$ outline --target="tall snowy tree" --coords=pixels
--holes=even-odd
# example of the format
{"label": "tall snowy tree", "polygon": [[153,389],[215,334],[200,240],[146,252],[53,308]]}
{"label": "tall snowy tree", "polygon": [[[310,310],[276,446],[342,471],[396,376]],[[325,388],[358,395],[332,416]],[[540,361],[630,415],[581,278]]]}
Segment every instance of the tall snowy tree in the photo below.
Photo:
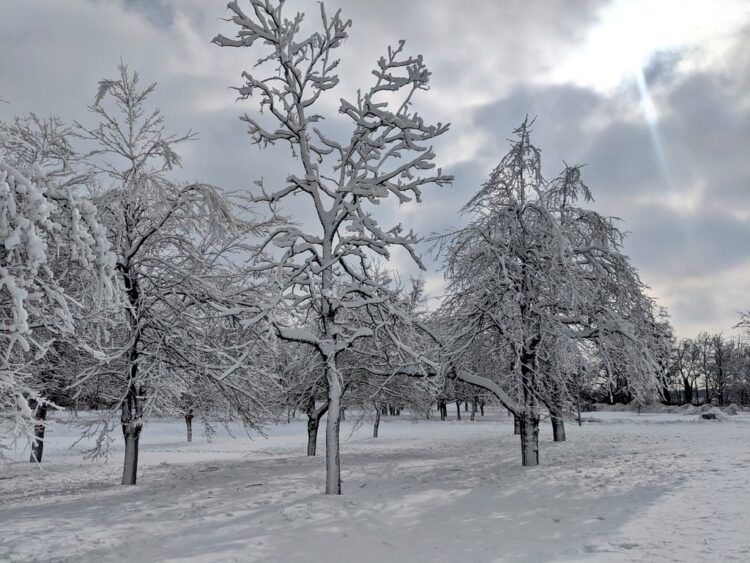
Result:
{"label": "tall snowy tree", "polygon": [[113,295],[114,262],[104,228],[99,224],[95,206],[86,197],[84,187],[89,177],[79,174],[74,165],[77,157],[69,142],[70,130],[57,118],[40,118],[33,114],[0,127],[0,278],[0,410],[12,413],[14,422],[8,435],[3,436],[0,447],[7,446],[7,439],[27,438],[32,445],[32,458],[40,461],[44,434],[43,419],[63,378],[60,350],[72,347],[88,355],[97,355],[95,335],[88,331],[92,307],[105,306]]}
{"label": "tall snowy tree", "polygon": [[[579,199],[591,201],[590,191],[581,180],[579,167],[568,167],[557,177],[549,181],[541,175],[541,152],[530,142],[530,124],[527,120],[517,130],[509,152],[463,210],[471,218],[468,225],[442,239],[448,289],[442,313],[452,335],[445,367],[460,379],[490,389],[519,420],[523,465],[537,465],[539,424],[542,404],[548,404],[553,411],[570,398],[573,376],[586,361],[585,342],[594,347],[601,362],[610,369],[615,365],[627,371],[629,390],[638,397],[648,398],[659,391],[658,373],[660,369],[653,334],[654,305],[638,275],[621,250],[623,236],[614,221],[578,204]],[[468,370],[473,340],[486,336],[509,360],[505,379],[493,373],[485,377]]]}
{"label": "tall snowy tree", "polygon": [[87,156],[102,187],[97,201],[116,257],[116,269],[121,283],[123,307],[119,349],[112,351],[108,370],[116,374],[116,401],[126,448],[122,484],[136,483],[139,438],[143,427],[145,408],[165,407],[163,400],[182,401],[191,391],[204,387],[189,380],[204,379],[217,387],[245,416],[244,421],[257,427],[270,413],[266,400],[272,380],[254,377],[270,364],[261,356],[250,366],[246,359],[258,350],[254,333],[249,346],[243,331],[227,332],[225,323],[236,320],[237,311],[249,305],[248,273],[238,266],[237,256],[251,252],[246,238],[261,234],[261,225],[240,218],[232,201],[216,187],[201,183],[178,183],[170,178],[170,172],[182,162],[176,148],[193,137],[191,133],[180,135],[167,133],[160,110],[147,110],[147,100],[156,85],[140,88],[137,73],[132,73],[121,63],[117,79],[101,80],[95,102],[89,109],[99,121],[94,127],[79,126],[79,135],[94,144]]}
{"label": "tall snowy tree", "polygon": [[391,289],[373,275],[372,257],[388,258],[393,247],[403,248],[422,267],[414,248],[419,238],[399,225],[383,229],[370,212],[370,207],[392,197],[403,203],[420,198],[423,186],[443,185],[452,180],[435,167],[431,141],[449,129],[445,124],[428,125],[413,108],[416,94],[428,89],[430,73],[420,56],[405,56],[402,42],[377,61],[372,86],[359,92],[353,101],[341,100],[337,113],[350,124],[350,132],[338,140],[323,131],[325,93],[338,86],[336,51],[346,40],[351,21],[342,19],[339,12],[329,17],[321,3],[319,31],[302,35],[303,14],[285,17],[283,0],[249,0],[249,10],[242,9],[236,0],[228,4],[232,22],[239,28],[235,38],[219,35],[212,41],[223,47],[256,47],[259,57],[252,71],[243,71],[244,84],[238,89],[242,98],[256,96],[266,116],[243,115],[253,142],[263,148],[279,144],[292,147],[286,184],[268,192],[261,181],[256,200],[267,202],[272,208],[295,196],[306,200],[315,226],[308,229],[290,226],[275,229],[266,240],[266,247],[277,246],[277,250],[258,257],[257,267],[272,276],[285,305],[301,315],[310,315],[317,326],[315,332],[282,322],[271,314],[270,319],[279,338],[308,345],[319,354],[325,370],[329,407],[326,429],[326,494],[341,494],[339,434],[343,379],[338,356],[374,330],[354,310],[370,306],[389,308]]}

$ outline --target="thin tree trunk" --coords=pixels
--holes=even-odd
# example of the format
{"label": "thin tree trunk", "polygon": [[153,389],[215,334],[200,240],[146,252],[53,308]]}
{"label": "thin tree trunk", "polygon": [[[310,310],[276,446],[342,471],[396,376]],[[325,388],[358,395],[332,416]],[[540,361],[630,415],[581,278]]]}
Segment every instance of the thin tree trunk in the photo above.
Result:
{"label": "thin tree trunk", "polygon": [[129,266],[122,266],[121,269],[130,307],[126,308],[126,313],[130,329],[131,344],[128,354],[128,366],[127,379],[128,385],[127,394],[121,406],[121,423],[125,444],[125,449],[122,480],[122,485],[135,485],[137,480],[138,448],[139,439],[143,424],[142,388],[137,385],[138,362],[140,354],[138,349],[140,334],[139,322],[140,294],[138,280],[131,272]]}
{"label": "thin tree trunk", "polygon": [[460,408],[461,402],[462,401],[458,400],[456,402],[457,420],[462,420],[461,417],[461,410]]}
{"label": "thin tree trunk", "polygon": [[122,484],[125,485],[135,485],[137,477],[139,434],[134,433],[124,435],[125,443],[125,451]]}
{"label": "thin tree trunk", "polygon": [[464,402],[464,412],[468,412],[468,400],[467,400],[465,401]]}
{"label": "thin tree trunk", "polygon": [[475,417],[477,410],[477,402],[475,398],[473,401],[472,399],[472,406],[471,410],[470,419],[471,421],[475,421]]}
{"label": "thin tree trunk", "polygon": [[[122,408],[121,421],[123,434],[125,442],[125,450],[122,483],[124,485],[135,485],[137,477],[138,453],[139,438],[143,426],[141,397],[135,386],[131,383],[126,399],[123,403]],[[137,364],[131,364],[131,381],[135,379],[134,374]]]}
{"label": "thin tree trunk", "polygon": [[566,441],[566,438],[564,424],[564,420],[560,411],[556,409],[554,410],[550,410],[550,417],[552,425],[553,433],[553,441],[558,442]]}
{"label": "thin tree trunk", "polygon": [[580,388],[577,384],[577,396],[576,400],[577,414],[577,420],[579,427],[582,425],[581,414],[581,407],[580,392]]}
{"label": "thin tree trunk", "polygon": [[531,413],[527,412],[520,415],[520,430],[522,453],[522,465],[527,467],[538,466],[539,462],[539,444],[538,440],[539,430],[539,418]]}
{"label": "thin tree trunk", "polygon": [[689,379],[683,377],[684,398],[683,399],[685,404],[692,404],[692,387],[691,383]]}
{"label": "thin tree trunk", "polygon": [[520,435],[521,433],[521,428],[520,417],[516,415],[514,415],[514,435]]}
{"label": "thin tree trunk", "polygon": [[709,383],[707,375],[705,377],[705,402],[706,404],[710,403],[711,399],[709,391]]}
{"label": "thin tree trunk", "polygon": [[340,425],[342,413],[342,383],[334,358],[329,358],[327,367],[328,395],[329,399],[328,414],[326,424],[326,488],[325,493],[331,495],[341,495],[340,460]]}
{"label": "thin tree trunk", "polygon": [[381,417],[380,410],[377,406],[376,404],[375,407],[375,419],[373,427],[373,437],[376,438],[378,437],[379,426]]}
{"label": "thin tree trunk", "polygon": [[44,444],[45,428],[45,423],[48,406],[44,404],[37,404],[35,410],[35,418],[37,422],[35,423],[34,430],[35,439],[31,447],[30,462],[33,463],[35,462],[40,463],[42,460]]}
{"label": "thin tree trunk", "polygon": [[317,435],[319,426],[319,422],[314,416],[308,418],[307,428],[308,434],[307,452],[307,456],[315,456],[317,447]]}
{"label": "thin tree trunk", "polygon": [[194,416],[191,411],[189,413],[184,415],[187,431],[187,441],[188,443],[192,442],[193,433],[192,432],[192,421]]}
{"label": "thin tree trunk", "polygon": [[307,456],[315,456],[317,449],[317,437],[320,420],[327,411],[330,404],[327,402],[316,410],[315,400],[314,395],[309,397],[306,407],[306,413],[308,417],[307,426],[308,433]]}
{"label": "thin tree trunk", "polygon": [[485,403],[486,402],[482,401],[480,403],[480,415],[483,417],[485,413],[484,412]]}

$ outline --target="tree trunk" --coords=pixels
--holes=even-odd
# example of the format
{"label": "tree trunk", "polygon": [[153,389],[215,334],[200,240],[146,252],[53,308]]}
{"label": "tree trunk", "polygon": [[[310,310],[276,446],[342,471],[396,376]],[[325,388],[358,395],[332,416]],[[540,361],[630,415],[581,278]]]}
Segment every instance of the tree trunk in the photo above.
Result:
{"label": "tree trunk", "polygon": [[480,415],[483,416],[484,416],[485,413],[484,412],[485,403],[486,402],[482,401],[480,403]]}
{"label": "tree trunk", "polygon": [[566,438],[564,425],[564,421],[560,411],[556,410],[550,410],[550,417],[552,425],[553,433],[553,440],[556,442],[561,442],[566,441]]}
{"label": "tree trunk", "polygon": [[326,403],[316,410],[315,400],[314,396],[310,396],[306,408],[306,413],[308,418],[307,425],[308,435],[307,456],[315,456],[317,448],[317,437],[320,420],[327,411],[330,404]]}
{"label": "tree trunk", "polygon": [[192,421],[194,416],[191,412],[187,412],[189,413],[184,415],[187,431],[187,441],[188,443],[192,442],[192,436],[193,438],[192,429]]}
{"label": "tree trunk", "polygon": [[577,384],[577,396],[576,400],[577,414],[577,420],[579,428],[582,424],[581,415],[581,407],[580,392],[580,388]]}
{"label": "tree trunk", "polygon": [[475,398],[472,402],[472,406],[471,410],[470,419],[471,421],[475,421],[475,417],[477,410],[477,402]]}
{"label": "tree trunk", "polygon": [[440,419],[441,421],[445,421],[447,417],[447,407],[444,401],[440,401],[439,403],[438,401],[438,409],[440,413]]}
{"label": "tree trunk", "polygon": [[693,390],[691,382],[688,378],[683,378],[684,396],[684,403],[688,404],[692,404],[693,398]]}
{"label": "tree trunk", "polygon": [[125,485],[135,485],[137,477],[138,451],[139,433],[127,433],[124,435],[125,443],[125,451],[122,484]]}
{"label": "tree trunk", "polygon": [[375,409],[375,419],[373,429],[373,437],[376,438],[378,437],[379,426],[381,417],[380,410],[376,404]]}
{"label": "tree trunk", "polygon": [[340,425],[342,413],[342,381],[335,362],[335,358],[329,358],[327,367],[328,395],[329,399],[328,414],[326,424],[326,486],[325,493],[331,495],[341,495],[340,461],[340,453],[339,449],[340,443]]}
{"label": "tree trunk", "polygon": [[461,410],[460,408],[461,402],[462,401],[458,400],[456,402],[457,420],[462,420],[461,417]]}
{"label": "tree trunk", "polygon": [[[138,457],[138,447],[140,434],[143,426],[141,397],[135,386],[131,384],[126,399],[123,403],[122,408],[121,421],[123,434],[125,442],[125,451],[122,482],[123,485],[136,485]],[[131,368],[135,368],[138,364],[133,364]]]}
{"label": "tree trunk", "polygon": [[539,462],[539,444],[538,440],[539,430],[539,418],[532,413],[526,412],[519,417],[522,454],[522,465],[529,467],[538,466]]}
{"label": "tree trunk", "polygon": [[704,376],[705,380],[705,404],[709,404],[711,400],[710,392],[709,389],[709,385],[708,376],[706,375]]}
{"label": "tree trunk", "polygon": [[307,456],[316,456],[317,439],[317,435],[319,426],[319,420],[313,416],[308,418],[307,427],[308,435],[307,452]]}
{"label": "tree trunk", "polygon": [[139,350],[138,346],[140,335],[139,319],[140,295],[138,280],[132,273],[129,266],[122,266],[121,271],[130,306],[125,309],[130,329],[131,342],[128,355],[127,381],[128,385],[127,394],[121,406],[121,422],[125,445],[125,450],[122,481],[123,485],[136,485],[138,457],[138,443],[143,424],[143,406],[142,401],[143,389],[138,384]]}
{"label": "tree trunk", "polygon": [[521,435],[520,417],[514,415],[514,435]]}
{"label": "tree trunk", "polygon": [[35,410],[35,418],[37,422],[35,423],[34,430],[35,439],[31,447],[30,462],[33,463],[35,462],[40,463],[42,459],[44,443],[45,429],[45,423],[48,408],[46,404],[37,404]]}
{"label": "tree trunk", "polygon": [[464,412],[468,412],[468,400],[467,400],[465,401],[464,402]]}

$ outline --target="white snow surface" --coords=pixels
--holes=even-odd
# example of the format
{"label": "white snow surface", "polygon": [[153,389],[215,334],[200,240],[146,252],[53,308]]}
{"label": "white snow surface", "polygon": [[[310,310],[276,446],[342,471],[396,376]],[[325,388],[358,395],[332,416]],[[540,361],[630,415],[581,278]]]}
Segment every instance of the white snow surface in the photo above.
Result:
{"label": "white snow surface", "polygon": [[18,461],[0,467],[0,561],[325,561],[329,562],[552,561],[750,561],[750,413],[710,421],[684,414],[612,412],[587,413],[583,427],[567,424],[568,442],[553,444],[548,423],[542,427],[540,468],[520,467],[520,447],[510,418],[495,411],[476,421],[414,421],[404,417],[383,417],[379,438],[373,440],[369,423],[354,431],[351,419],[342,426],[343,497],[321,495],[324,484],[324,442],[321,430],[318,457],[305,457],[306,428],[303,419],[271,427],[268,438],[249,438],[238,428],[234,438],[221,431],[211,444],[201,437],[199,424],[192,445],[184,442],[184,424],[179,420],[150,420],[141,438],[139,481],[135,487],[119,486],[122,450],[118,440],[109,463],[81,460],[82,444],[70,449],[77,430],[62,423],[64,415],[49,429],[42,465],[24,463],[29,451],[17,450]]}

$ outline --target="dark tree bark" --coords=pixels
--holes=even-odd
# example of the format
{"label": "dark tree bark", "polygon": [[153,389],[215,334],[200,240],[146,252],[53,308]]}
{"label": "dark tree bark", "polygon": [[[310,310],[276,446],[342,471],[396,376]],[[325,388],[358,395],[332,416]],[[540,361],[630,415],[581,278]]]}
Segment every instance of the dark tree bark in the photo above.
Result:
{"label": "dark tree bark", "polygon": [[559,409],[550,410],[550,417],[552,425],[553,433],[553,441],[558,442],[566,441],[566,438],[564,424],[564,420],[561,413]]}
{"label": "dark tree bark", "polygon": [[341,495],[340,432],[340,425],[343,413],[342,403],[343,388],[341,376],[335,366],[328,366],[327,371],[329,410],[326,425],[326,484],[325,495]]}
{"label": "dark tree bark", "polygon": [[373,427],[373,437],[376,438],[378,437],[379,427],[381,417],[380,410],[376,404],[375,409],[375,419]]}
{"label": "dark tree bark", "polygon": [[30,462],[33,463],[35,462],[40,463],[42,460],[44,444],[45,428],[45,423],[48,408],[47,404],[36,404],[34,413],[36,422],[34,428],[35,440],[31,447]]}
{"label": "dark tree bark", "polygon": [[[539,444],[538,440],[540,416],[538,399],[534,394],[535,380],[536,350],[540,337],[536,336],[529,344],[525,345],[520,357],[520,362],[523,402],[524,409],[516,414],[519,419],[522,451],[522,466],[537,466],[539,462]],[[522,316],[526,306],[522,301],[521,306]],[[524,276],[522,285],[526,285],[526,277]]]}
{"label": "dark tree bark", "polygon": [[312,395],[308,400],[306,407],[306,413],[308,417],[307,426],[308,433],[307,456],[315,456],[317,447],[317,436],[320,420],[327,411],[329,406],[329,401],[317,409],[316,410],[315,399]]}
{"label": "dark tree bark", "polygon": [[520,417],[515,415],[514,416],[514,435],[520,435],[521,433],[520,421]]}
{"label": "dark tree bark", "polygon": [[192,421],[194,416],[191,408],[184,416],[186,424],[187,434],[187,441],[188,443],[192,442],[193,433],[192,432]]}
{"label": "dark tree bark", "polygon": [[684,395],[683,399],[685,404],[692,404],[693,398],[693,388],[690,379],[686,377],[682,377],[683,381]]}
{"label": "dark tree bark", "polygon": [[483,416],[484,416],[485,412],[484,414],[485,401],[481,400],[483,401],[480,401],[480,415]]}
{"label": "dark tree bark", "polygon": [[472,405],[470,417],[470,420],[474,422],[475,418],[477,410],[477,401],[475,397],[472,401]]}
{"label": "dark tree bark", "polygon": [[[143,408],[141,395],[132,383],[125,401],[122,406],[121,421],[122,429],[125,442],[125,450],[122,483],[124,485],[136,485],[137,474],[139,439],[143,425],[142,412]],[[133,372],[138,364],[132,364]]]}
{"label": "dark tree bark", "polygon": [[318,431],[319,423],[314,417],[308,418],[307,428],[308,434],[307,452],[307,456],[315,456],[317,448],[317,435]]}
{"label": "dark tree bark", "polygon": [[522,453],[522,465],[530,467],[538,466],[539,462],[539,444],[538,440],[539,430],[539,417],[535,415],[531,412],[525,412],[520,415],[520,430]]}
{"label": "dark tree bark", "polygon": [[122,485],[135,485],[137,478],[138,450],[139,439],[143,425],[143,388],[138,385],[138,371],[140,356],[140,327],[139,323],[140,295],[138,281],[131,271],[129,265],[118,264],[118,269],[122,272],[123,281],[130,307],[126,308],[126,313],[130,329],[131,344],[128,353],[127,386],[127,394],[121,406],[121,423],[125,444],[125,450],[122,481]]}
{"label": "dark tree bark", "polygon": [[709,404],[711,401],[711,397],[709,387],[709,383],[708,378],[709,377],[705,376],[705,404]]}
{"label": "dark tree bark", "polygon": [[461,412],[460,405],[461,407],[461,402],[460,400],[456,400],[456,406],[457,416],[457,420],[462,420],[461,416]]}

